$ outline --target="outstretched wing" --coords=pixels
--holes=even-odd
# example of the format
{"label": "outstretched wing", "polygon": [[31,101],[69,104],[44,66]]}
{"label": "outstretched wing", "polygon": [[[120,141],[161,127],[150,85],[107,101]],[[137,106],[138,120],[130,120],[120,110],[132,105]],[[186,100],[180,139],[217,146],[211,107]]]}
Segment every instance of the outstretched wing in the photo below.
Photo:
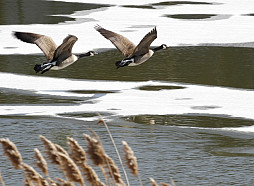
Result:
{"label": "outstretched wing", "polygon": [[57,47],[57,46],[53,40],[50,37],[43,35],[33,33],[23,32],[14,32],[13,35],[18,39],[19,39],[24,42],[35,44],[42,50],[46,57],[48,61],[51,61],[53,59],[54,53]]}
{"label": "outstretched wing", "polygon": [[105,29],[98,25],[95,28],[97,31],[107,39],[111,41],[118,50],[126,57],[130,56],[132,54],[136,47],[132,42],[123,36],[119,34],[113,32]]}
{"label": "outstretched wing", "polygon": [[149,50],[149,48],[151,44],[157,37],[157,32],[156,27],[152,29],[149,33],[144,36],[144,37],[140,42],[135,49],[136,50],[132,53],[135,55],[142,55],[148,52]]}
{"label": "outstretched wing", "polygon": [[68,35],[63,41],[61,45],[58,47],[57,48],[55,52],[53,60],[59,59],[60,58],[64,60],[65,59],[72,55],[72,50],[73,46],[78,39],[76,36],[72,35]]}

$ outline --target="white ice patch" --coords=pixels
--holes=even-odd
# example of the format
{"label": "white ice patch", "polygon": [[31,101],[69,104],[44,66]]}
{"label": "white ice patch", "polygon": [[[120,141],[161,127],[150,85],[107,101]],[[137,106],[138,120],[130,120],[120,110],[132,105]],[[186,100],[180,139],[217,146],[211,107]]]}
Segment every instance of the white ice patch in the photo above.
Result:
{"label": "white ice patch", "polygon": [[[19,75],[6,73],[0,73],[0,87],[4,88],[30,91],[36,94],[46,94],[59,97],[69,96],[76,97],[89,97],[94,101],[71,106],[61,105],[18,105],[4,105],[0,106],[0,111],[1,115],[21,114],[24,115],[42,115],[57,116],[55,115],[71,112],[111,112],[119,116],[138,115],[148,114],[155,115],[182,114],[221,115],[227,115],[230,117],[238,117],[250,119],[254,119],[253,91],[244,90],[211,86],[193,85],[169,82],[146,81],[144,82],[127,82],[109,81],[73,80],[67,79]],[[158,91],[151,91],[142,90],[138,88],[144,86],[181,86],[186,88],[180,89],[165,89]],[[93,97],[93,94],[85,94],[70,92],[74,90],[87,90],[110,91],[115,91],[115,93],[107,93],[102,96],[97,97]],[[6,81],[6,79],[11,79],[11,81]]]}

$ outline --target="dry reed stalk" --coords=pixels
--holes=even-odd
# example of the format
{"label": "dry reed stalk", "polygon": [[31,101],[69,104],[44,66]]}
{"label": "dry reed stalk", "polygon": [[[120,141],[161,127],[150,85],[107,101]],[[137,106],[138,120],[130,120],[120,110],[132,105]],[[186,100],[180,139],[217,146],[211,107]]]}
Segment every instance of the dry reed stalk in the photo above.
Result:
{"label": "dry reed stalk", "polygon": [[149,178],[151,183],[152,183],[152,186],[158,186],[158,185],[154,179],[153,178]]}
{"label": "dry reed stalk", "polygon": [[7,156],[10,160],[11,164],[13,165],[15,169],[19,169],[22,168],[21,165],[22,161],[22,157],[17,148],[16,145],[7,138],[8,139],[2,139],[4,138],[0,139],[0,143],[2,144],[3,151],[5,156]]}
{"label": "dry reed stalk", "polygon": [[127,174],[123,165],[122,159],[121,158],[117,147],[112,136],[108,126],[107,125],[105,121],[101,118],[100,118],[97,124],[98,124],[102,123],[105,127],[109,135],[111,140],[116,152],[121,166],[126,180],[128,186],[130,186]]}
{"label": "dry reed stalk", "polygon": [[65,173],[65,177],[71,182],[75,182],[79,183],[83,186],[85,186],[85,184],[82,176],[80,171],[77,166],[72,159],[68,156],[64,154],[60,153],[58,153],[58,158],[60,163],[60,167],[63,172]]}
{"label": "dry reed stalk", "polygon": [[1,170],[0,172],[0,184],[1,182],[2,186],[5,186],[5,184],[1,174]]}
{"label": "dry reed stalk", "polygon": [[44,158],[39,150],[40,149],[35,148],[34,150],[35,154],[35,158],[37,161],[35,163],[37,167],[41,170],[44,175],[48,176],[48,169],[46,160]]}
{"label": "dry reed stalk", "polygon": [[71,152],[70,155],[70,156],[75,163],[80,167],[84,174],[86,179],[91,185],[98,186],[105,186],[105,184],[101,182],[98,176],[91,166],[88,165],[87,162],[86,154],[84,150],[78,143],[75,139],[67,137],[68,141],[67,143]]}
{"label": "dry reed stalk", "polygon": [[76,185],[72,182],[70,182],[60,178],[56,178],[56,180],[59,182],[55,184],[58,186],[74,186]]}
{"label": "dry reed stalk", "polygon": [[41,135],[40,134],[40,138],[44,146],[45,150],[46,153],[48,157],[51,161],[51,163],[59,165],[60,164],[57,158],[57,154],[58,154],[55,144],[53,143],[45,137]]}
{"label": "dry reed stalk", "polygon": [[172,186],[176,186],[174,181],[173,178],[170,178]]}
{"label": "dry reed stalk", "polygon": [[25,163],[22,163],[22,167],[25,173],[26,182],[29,184],[33,183],[38,186],[49,186],[49,185],[45,179],[36,171],[35,172],[34,168]]}

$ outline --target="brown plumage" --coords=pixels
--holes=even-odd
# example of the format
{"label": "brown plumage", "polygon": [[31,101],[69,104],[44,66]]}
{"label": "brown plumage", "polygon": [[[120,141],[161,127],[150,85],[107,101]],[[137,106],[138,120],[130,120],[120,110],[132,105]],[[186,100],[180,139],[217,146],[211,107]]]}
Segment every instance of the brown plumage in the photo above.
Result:
{"label": "brown plumage", "polygon": [[77,55],[72,54],[72,50],[73,46],[78,39],[76,36],[72,35],[68,35],[63,41],[61,45],[57,47],[57,46],[51,37],[43,35],[33,33],[25,32],[13,32],[14,37],[21,40],[22,41],[28,43],[35,44],[41,49],[45,56],[48,62],[41,65],[39,64],[35,65],[34,69],[36,73],[41,71],[43,73],[51,69],[54,70],[59,70],[64,68],[72,64],[80,58],[83,57],[88,56],[92,56],[97,53],[90,51],[86,53]]}
{"label": "brown plumage", "polygon": [[107,39],[111,41],[120,52],[126,57],[130,56],[132,54],[136,47],[136,45],[134,44],[129,40],[125,37],[121,35],[116,33],[103,28],[101,26],[97,25],[96,27],[95,25],[95,29],[102,35]]}
{"label": "brown plumage", "polygon": [[26,32],[15,32],[13,33],[16,38],[21,40],[22,41],[28,43],[35,44],[42,50],[46,57],[48,62],[49,62],[53,59],[55,50],[57,49],[57,45],[55,43],[52,39],[51,37],[46,36],[38,34]]}
{"label": "brown plumage", "polygon": [[107,39],[111,41],[118,50],[123,54],[125,58],[121,61],[116,62],[116,64],[117,68],[127,66],[135,66],[140,64],[144,62],[150,58],[156,50],[165,49],[168,47],[164,44],[152,50],[150,49],[149,48],[151,44],[157,37],[157,31],[155,26],[148,34],[147,33],[137,46],[130,41],[130,40],[125,37],[121,35],[103,28],[98,25],[94,27],[97,31]]}

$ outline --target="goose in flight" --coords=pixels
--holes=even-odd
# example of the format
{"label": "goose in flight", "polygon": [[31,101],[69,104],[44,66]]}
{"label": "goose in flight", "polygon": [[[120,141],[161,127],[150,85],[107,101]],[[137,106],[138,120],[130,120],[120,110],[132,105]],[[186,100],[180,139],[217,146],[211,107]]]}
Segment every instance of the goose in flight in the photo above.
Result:
{"label": "goose in flight", "polygon": [[50,37],[43,35],[33,33],[23,32],[14,32],[13,35],[18,39],[19,39],[24,42],[35,44],[41,49],[45,56],[47,60],[47,62],[43,64],[36,64],[34,68],[35,72],[37,73],[41,71],[41,73],[44,73],[50,70],[59,70],[64,68],[72,64],[80,58],[88,56],[93,56],[97,53],[93,51],[86,52],[88,53],[80,54],[76,55],[72,54],[72,50],[73,46],[78,39],[76,36],[72,35],[68,35],[63,41],[61,45],[57,47],[57,46],[54,41]]}
{"label": "goose in flight", "polygon": [[125,58],[122,60],[115,63],[117,67],[117,68],[127,66],[135,66],[140,64],[144,62],[150,58],[154,53],[155,52],[161,49],[165,49],[168,47],[164,44],[154,49],[149,49],[149,48],[151,44],[157,37],[157,32],[156,27],[154,28],[147,34],[144,37],[137,46],[134,44],[129,40],[123,36],[103,28],[98,25],[94,27],[99,33],[107,39],[111,41],[114,46],[123,54]]}

